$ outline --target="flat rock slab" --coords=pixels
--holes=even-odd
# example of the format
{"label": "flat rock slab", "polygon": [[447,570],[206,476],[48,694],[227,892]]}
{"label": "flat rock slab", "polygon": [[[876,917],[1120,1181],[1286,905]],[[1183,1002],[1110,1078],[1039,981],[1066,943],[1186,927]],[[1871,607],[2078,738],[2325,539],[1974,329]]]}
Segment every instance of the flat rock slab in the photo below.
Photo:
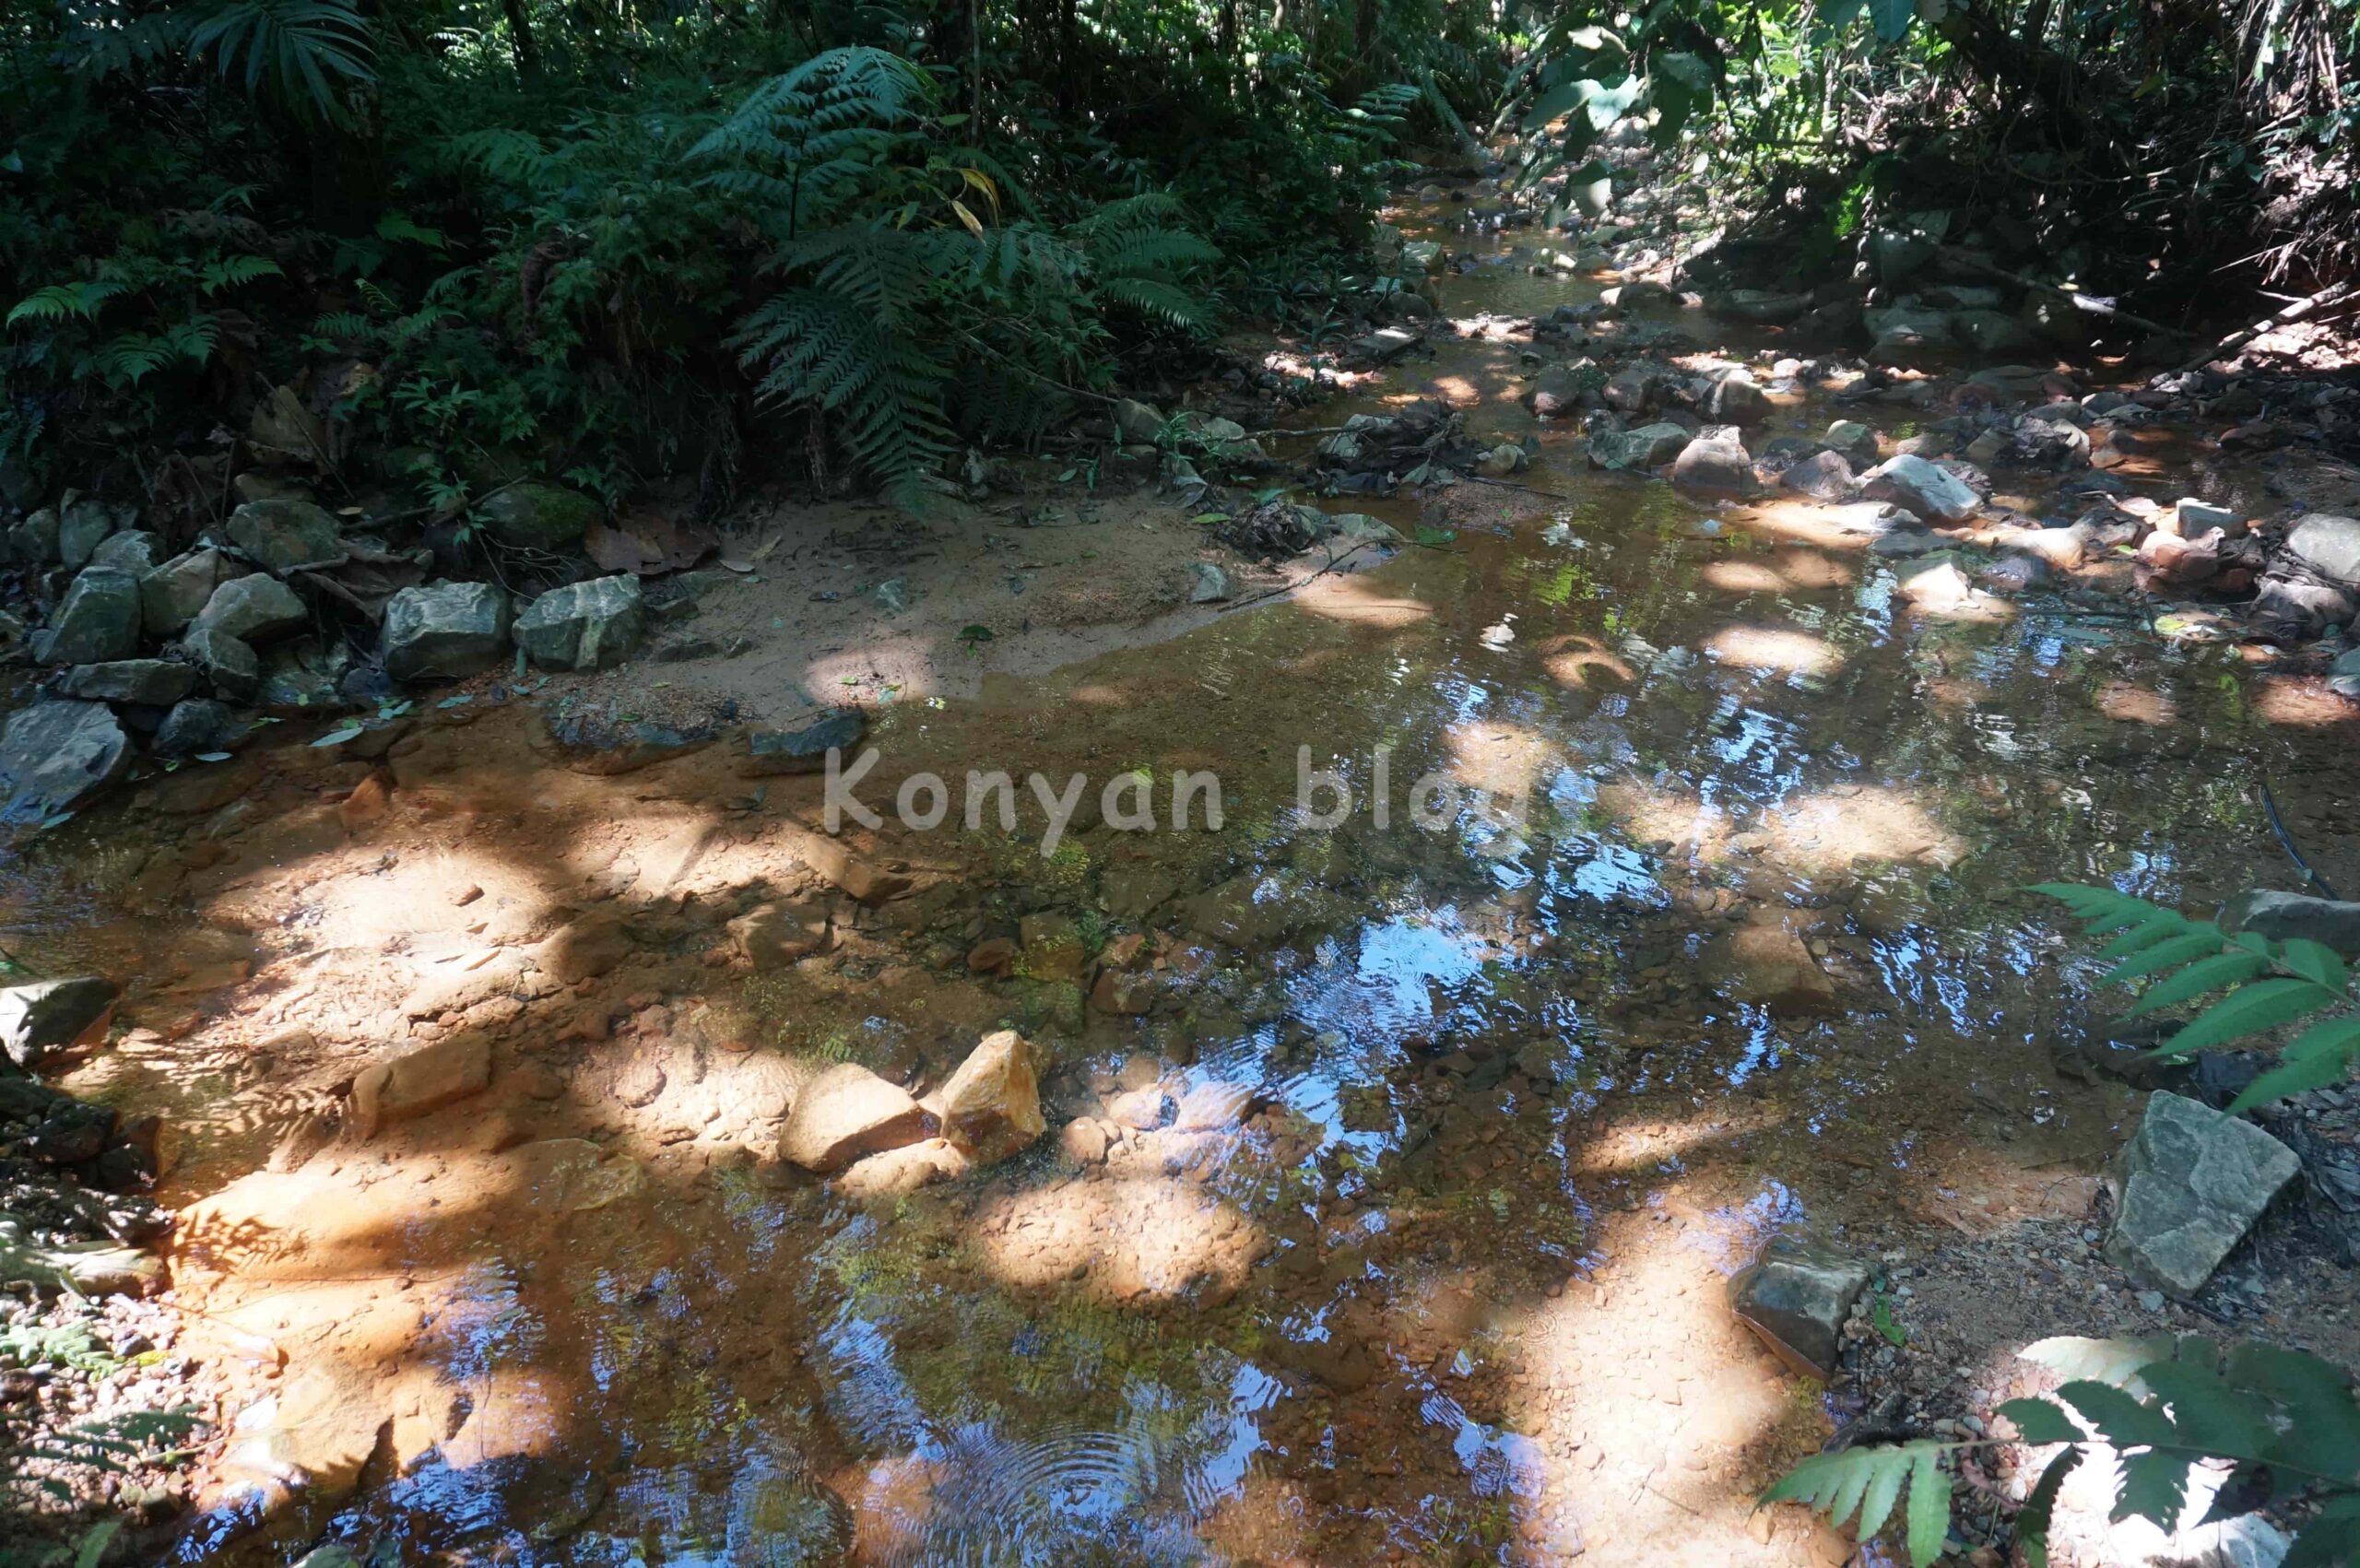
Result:
{"label": "flat rock slab", "polygon": [[935,1131],[935,1119],[905,1091],[864,1067],[849,1063],[832,1067],[811,1082],[797,1097],[779,1137],[781,1157],[820,1174],[836,1174],[866,1156],[919,1142]]}
{"label": "flat rock slab", "polygon": [[0,736],[0,820],[14,822],[38,821],[53,811],[71,809],[97,795],[124,772],[130,761],[130,743],[114,713],[102,702],[62,701],[35,703],[10,715]]}
{"label": "flat rock slab", "polygon": [[1835,1368],[1844,1324],[1871,1276],[1869,1266],[1845,1255],[1789,1237],[1776,1237],[1768,1244],[1757,1262],[1739,1273],[1730,1283],[1731,1308],[1736,1316],[1783,1361],[1800,1374],[1826,1378]]}
{"label": "flat rock slab", "polygon": [[490,1083],[490,1037],[470,1032],[413,1050],[365,1068],[354,1079],[351,1094],[356,1128],[361,1137],[371,1137],[384,1125],[426,1114],[481,1091]]}
{"label": "flat rock slab", "polygon": [[2181,1096],[2159,1091],[2150,1097],[2139,1131],[2117,1156],[2112,1180],[2118,1194],[2116,1220],[2104,1246],[2106,1256],[2144,1284],[2184,1297],[2196,1293],[2300,1167],[2296,1154],[2260,1128]]}
{"label": "flat rock slab", "polygon": [[732,768],[738,776],[753,777],[823,772],[828,750],[835,749],[849,758],[866,733],[866,716],[859,709],[839,709],[795,728],[781,730],[752,729],[743,735]]}

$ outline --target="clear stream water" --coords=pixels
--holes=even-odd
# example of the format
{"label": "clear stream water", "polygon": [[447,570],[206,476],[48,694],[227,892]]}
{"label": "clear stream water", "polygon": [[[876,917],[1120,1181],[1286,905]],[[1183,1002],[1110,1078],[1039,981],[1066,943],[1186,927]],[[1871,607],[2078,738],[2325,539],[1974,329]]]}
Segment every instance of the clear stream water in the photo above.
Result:
{"label": "clear stream water", "polygon": [[[2156,639],[2128,601],[2031,591],[1960,619],[1913,614],[1882,565],[1807,504],[1699,508],[1655,482],[1587,471],[1574,432],[1549,430],[1519,483],[1374,507],[1426,543],[1182,637],[880,722],[888,770],[1217,771],[1227,800],[1221,831],[1074,834],[1054,857],[996,833],[890,837],[869,852],[921,874],[924,922],[839,905],[839,950],[761,984],[688,955],[633,982],[613,1041],[560,1041],[547,998],[505,1034],[491,1095],[365,1148],[266,1162],[339,1080],[275,1031],[304,1020],[324,1038],[399,1033],[380,1000],[318,1021],[338,967],[397,963],[462,877],[530,890],[626,843],[641,878],[618,902],[677,949],[682,902],[650,875],[663,844],[702,831],[699,876],[754,877],[766,821],[818,804],[800,780],[750,808],[717,754],[613,779],[537,771],[504,713],[477,721],[462,781],[409,790],[368,857],[297,820],[236,825],[244,858],[214,868],[189,818],[98,818],[18,874],[7,946],[184,980],[240,929],[269,981],[89,1074],[101,1091],[172,1103],[190,1148],[169,1197],[194,1206],[176,1249],[182,1299],[288,1357],[254,1373],[278,1417],[343,1432],[359,1489],[314,1488],[258,1533],[233,1509],[191,1536],[182,1559],[290,1561],[321,1538],[390,1562],[792,1564],[1030,1564],[1834,1562],[1826,1534],[1798,1515],[1752,1516],[1749,1492],[1825,1433],[1826,1406],[1729,1322],[1723,1283],[1773,1230],[1797,1226],[1868,1252],[2071,1232],[2133,1099],[2054,1072],[2047,1045],[2086,1027],[2085,979],[2024,882],[2099,878],[2201,902],[2278,870],[2250,789],[2266,773],[2304,822],[2333,730],[2315,696],[2246,675],[2233,649]],[[734,1064],[692,1041],[700,1004],[754,1006],[790,1046],[939,1078],[986,1026],[1013,1020],[1042,1046],[1051,1133],[1034,1151],[962,1181],[864,1204],[728,1146],[692,1097]],[[1073,984],[969,974],[965,947],[1042,911],[1076,916],[1086,937],[1164,933],[1151,1012],[1087,1014]],[[1293,810],[1298,746],[1367,795],[1380,746],[1398,792],[1422,773],[1526,805],[1520,823],[1465,798],[1435,822],[1307,828]],[[1437,392],[1519,439],[1517,344],[1474,334],[1402,366],[1348,409]],[[1528,275],[1530,235],[1471,239],[1481,264],[1440,284],[1445,315],[1527,314],[1596,286]],[[201,920],[185,940],[138,912],[143,876],[181,867]],[[1855,413],[1894,436],[1923,415],[1792,394],[1772,434]],[[1057,1151],[1063,1122],[1146,1120],[1081,1166]],[[640,1107],[619,1062],[667,1070]],[[526,1138],[584,1138],[584,1167]],[[2166,501],[2185,473],[2130,473]]]}

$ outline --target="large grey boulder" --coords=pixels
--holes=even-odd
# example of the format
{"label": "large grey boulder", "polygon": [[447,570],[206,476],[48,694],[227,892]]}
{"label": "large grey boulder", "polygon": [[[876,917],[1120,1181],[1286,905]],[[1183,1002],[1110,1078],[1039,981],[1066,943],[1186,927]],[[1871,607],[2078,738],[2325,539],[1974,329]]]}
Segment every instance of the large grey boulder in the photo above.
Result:
{"label": "large grey boulder", "polygon": [[18,1067],[30,1070],[50,1052],[70,1046],[104,1024],[120,993],[114,984],[95,975],[38,981],[0,989],[0,1052]]}
{"label": "large grey boulder", "polygon": [[1888,460],[1862,475],[1862,492],[1871,499],[1894,501],[1924,518],[1935,518],[1955,524],[1974,515],[1982,506],[1981,497],[1958,476],[1932,462],[1913,454],[1901,454]]}
{"label": "large grey boulder", "polygon": [[1780,1236],[1770,1240],[1759,1259],[1730,1280],[1730,1299],[1733,1314],[1789,1367],[1801,1374],[1825,1379],[1834,1372],[1842,1345],[1843,1326],[1872,1275],[1869,1267],[1854,1258],[1794,1238]]}
{"label": "large grey boulder", "polygon": [[2338,515],[2316,515],[2304,518],[2290,531],[2285,541],[2288,551],[2312,570],[2333,582],[2345,586],[2360,586],[2360,520]]}
{"label": "large grey boulder", "polygon": [[59,513],[55,508],[44,507],[33,512],[6,532],[5,548],[0,550],[9,561],[37,565],[53,564],[58,562],[61,527]]}
{"label": "large grey boulder", "polygon": [[2151,1096],[2139,1130],[2118,1154],[2109,1179],[2117,1193],[2117,1217],[2104,1246],[2106,1256],[2142,1283],[2184,1298],[2195,1294],[2300,1167],[2294,1151],[2259,1127],[2182,1096],[2159,1091]]}
{"label": "large grey boulder", "polygon": [[1611,470],[1649,469],[1676,460],[1694,438],[1693,432],[1672,423],[1656,423],[1627,430],[1603,430],[1591,438],[1587,447],[1589,461],[1596,466]]}
{"label": "large grey boulder", "polygon": [[1908,306],[1895,306],[1866,312],[1866,324],[1875,338],[1867,357],[1871,364],[1907,367],[1927,365],[1949,355],[1955,342],[1950,312]]}
{"label": "large grey boulder", "polygon": [[139,579],[143,630],[150,636],[171,637],[183,631],[206,606],[221,580],[223,561],[219,552],[209,548],[186,552],[150,569]]}
{"label": "large grey boulder", "polygon": [[644,634],[645,616],[641,584],[634,574],[619,574],[552,589],[537,597],[513,625],[514,641],[537,665],[560,669],[602,669],[621,663],[636,651]]}
{"label": "large grey boulder", "polygon": [[2360,960],[2360,902],[2330,900],[2295,892],[2252,889],[2222,905],[2215,921],[2224,932],[2251,931],[2275,941],[2301,938],[2318,942],[2348,958]]}
{"label": "large grey boulder", "polygon": [[35,655],[45,663],[79,665],[131,657],[137,650],[141,616],[137,580],[126,572],[90,567],[77,577],[61,602],[49,631],[35,643]]}
{"label": "large grey boulder", "polygon": [[382,633],[382,661],[388,674],[400,680],[460,678],[482,672],[498,663],[508,646],[509,604],[506,594],[489,584],[446,582],[399,590],[387,601]]}
{"label": "large grey boulder", "polygon": [[237,507],[228,521],[227,531],[231,543],[266,571],[281,573],[295,567],[329,563],[342,560],[346,554],[335,516],[313,502],[292,499],[264,499]]}
{"label": "large grey boulder", "polygon": [[260,643],[301,630],[310,625],[310,611],[289,587],[266,573],[257,572],[221,582],[191,624],[191,630],[232,638],[247,643]]}
{"label": "large grey boulder", "polygon": [[732,765],[739,776],[763,776],[822,772],[827,752],[832,748],[848,756],[854,753],[866,732],[867,715],[857,707],[833,711],[789,730],[749,730],[744,737],[743,749]]}
{"label": "large grey boulder", "polygon": [[75,808],[118,778],[129,762],[130,744],[113,713],[102,702],[64,701],[38,703],[11,714],[0,735],[0,797],[6,797],[0,821],[36,821],[53,812]]}
{"label": "large grey boulder", "polygon": [[189,665],[156,659],[127,659],[74,666],[64,675],[56,687],[61,695],[74,699],[167,707],[188,696],[197,674]]}
{"label": "large grey boulder", "polygon": [[1989,355],[2013,355],[2029,353],[2041,346],[2034,332],[2013,315],[1993,309],[1970,309],[1963,311],[1953,322],[1953,331],[1957,339],[1978,353]]}
{"label": "large grey boulder", "polygon": [[490,493],[476,508],[486,534],[494,541],[512,549],[536,551],[553,556],[570,557],[578,554],[584,535],[590,525],[603,520],[604,509],[595,499],[561,486],[539,480],[524,480]]}

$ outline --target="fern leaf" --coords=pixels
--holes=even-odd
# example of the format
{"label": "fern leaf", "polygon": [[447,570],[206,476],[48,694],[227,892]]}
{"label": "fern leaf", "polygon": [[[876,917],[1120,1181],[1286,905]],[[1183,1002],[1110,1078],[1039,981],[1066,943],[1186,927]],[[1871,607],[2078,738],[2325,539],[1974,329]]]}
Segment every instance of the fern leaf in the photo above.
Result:
{"label": "fern leaf", "polygon": [[2308,980],[2283,979],[2260,981],[2243,987],[2206,1010],[2152,1055],[2173,1055],[2217,1046],[2304,1017],[2339,1000],[2339,994]]}
{"label": "fern leaf", "polygon": [[1951,1480],[1940,1469],[1940,1445],[1925,1445],[1918,1448],[1910,1480],[1906,1517],[1906,1547],[1915,1568],[1929,1568],[1941,1554],[1950,1522]]}
{"label": "fern leaf", "polygon": [[2220,953],[2196,962],[2145,991],[2128,1016],[2135,1016],[2189,1000],[2200,996],[2256,978],[2269,969],[2269,960],[2248,952]]}
{"label": "fern leaf", "polygon": [[2224,942],[2218,928],[2208,924],[2191,926],[2188,932],[2172,937],[2122,961],[2097,981],[2100,985],[2117,984],[2176,967],[2209,954],[2217,953]]}
{"label": "fern leaf", "polygon": [[2228,1108],[2232,1114],[2314,1090],[2340,1085],[2349,1073],[2351,1055],[2322,1054],[2300,1062],[2285,1062],[2260,1074],[2239,1094]]}
{"label": "fern leaf", "polygon": [[2094,955],[2100,961],[2114,961],[2143,949],[2188,929],[2191,924],[2178,914],[2157,907],[2142,913],[2143,918]]}
{"label": "fern leaf", "polygon": [[60,321],[71,316],[95,321],[100,307],[109,299],[124,292],[125,285],[108,281],[84,282],[46,286],[12,307],[6,323],[11,326],[25,319]]}
{"label": "fern leaf", "polygon": [[[1798,1501],[1826,1515],[1839,1528],[1858,1506],[1861,1514],[1860,1536],[1867,1537],[1882,1525],[1906,1480],[1910,1494],[1906,1513],[1911,1560],[1919,1568],[1936,1561],[1949,1523],[1950,1481],[1938,1467],[1941,1454],[1958,1445],[1927,1442],[1894,1445],[1862,1446],[1807,1458],[1761,1494],[1760,1502]],[[1927,1528],[1933,1530],[1930,1548],[1922,1544]]]}

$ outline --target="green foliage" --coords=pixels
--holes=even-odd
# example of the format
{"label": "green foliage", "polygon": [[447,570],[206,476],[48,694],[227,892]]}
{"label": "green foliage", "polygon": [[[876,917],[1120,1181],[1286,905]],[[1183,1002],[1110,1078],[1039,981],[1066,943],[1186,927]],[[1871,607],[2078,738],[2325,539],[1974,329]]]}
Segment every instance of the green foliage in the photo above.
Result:
{"label": "green foliage", "polygon": [[274,101],[304,114],[337,122],[348,117],[340,90],[373,80],[373,52],[368,28],[350,0],[216,0],[196,6],[184,21],[183,45],[190,59],[213,65],[224,79],[238,82],[250,96],[266,93]]}
{"label": "green foliage", "polygon": [[[2213,923],[2194,921],[2143,899],[2100,888],[2050,882],[2032,890],[2057,899],[2086,925],[2087,936],[2112,937],[2095,957],[2118,961],[2098,981],[2103,986],[2149,981],[2130,1016],[2184,1005],[2226,990],[2149,1055],[2172,1058],[2237,1043],[2351,1001],[2349,971],[2341,957],[2319,943],[2299,938],[2275,942],[2250,931],[2226,935]],[[2360,1053],[2360,1015],[2347,1013],[2319,1021],[2280,1049],[2278,1066],[2261,1075],[2231,1103],[2232,1114],[2342,1080]]]}
{"label": "green foliage", "polygon": [[[2221,1345],[2200,1337],[2142,1340],[2050,1339],[2030,1347],[2024,1354],[2065,1377],[2054,1398],[2019,1398],[1999,1408],[2028,1447],[2058,1445],[2014,1520],[2016,1539],[2032,1568],[2046,1568],[2047,1534],[2061,1482],[2092,1449],[2111,1449],[2120,1467],[2112,1520],[2142,1517],[2169,1532],[2185,1513],[2189,1472],[2200,1462],[2226,1461],[2233,1472],[2220,1487],[2208,1519],[2231,1516],[2270,1502],[2316,1492],[2324,1506],[2301,1525],[2286,1563],[2315,1568],[2360,1561],[2360,1410],[2348,1374],[2314,1356],[2266,1344]],[[1950,1487],[1939,1466],[1945,1456],[1998,1445],[1999,1439],[1967,1443],[1920,1442],[1852,1448],[1807,1459],[1764,1492],[1762,1501],[1800,1500],[1840,1527],[1857,1514],[1863,1540],[1882,1529],[1906,1479],[1909,1492],[1906,1550],[1915,1568],[1926,1568],[1940,1556],[1948,1525]]]}

